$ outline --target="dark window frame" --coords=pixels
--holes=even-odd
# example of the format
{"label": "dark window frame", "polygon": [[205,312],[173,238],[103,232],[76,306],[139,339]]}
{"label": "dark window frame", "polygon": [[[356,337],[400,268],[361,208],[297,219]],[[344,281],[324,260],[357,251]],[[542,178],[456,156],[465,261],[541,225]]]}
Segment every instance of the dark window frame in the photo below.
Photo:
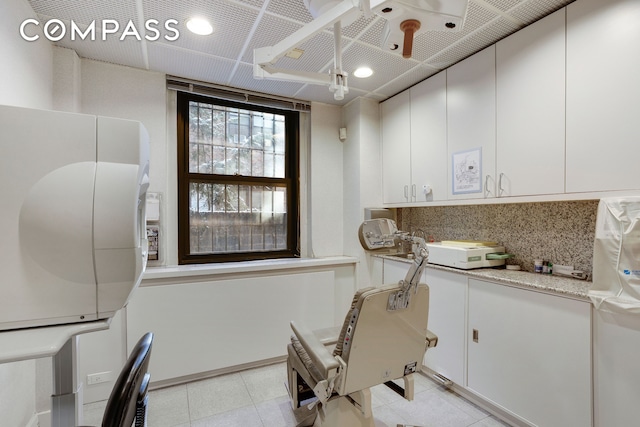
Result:
{"label": "dark window frame", "polygon": [[[300,229],[299,146],[300,138],[299,133],[300,122],[299,111],[285,110],[258,105],[235,102],[218,98],[203,96],[185,92],[177,92],[177,148],[178,222],[178,264],[196,264],[300,257]],[[192,182],[205,183],[217,183],[237,185],[286,185],[287,189],[287,248],[283,250],[223,253],[190,254],[190,242],[189,187]],[[189,172],[189,104],[192,101],[228,107],[285,115],[285,178],[256,177],[232,175],[204,174]]]}

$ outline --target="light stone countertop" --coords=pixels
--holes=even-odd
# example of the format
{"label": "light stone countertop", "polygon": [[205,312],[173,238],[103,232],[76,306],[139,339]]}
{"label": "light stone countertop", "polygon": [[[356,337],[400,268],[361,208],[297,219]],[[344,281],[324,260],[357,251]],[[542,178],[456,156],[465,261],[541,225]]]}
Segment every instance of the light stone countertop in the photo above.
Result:
{"label": "light stone countertop", "polygon": [[[463,274],[469,277],[482,280],[487,280],[503,284],[567,297],[586,301],[590,301],[588,297],[588,290],[591,284],[590,281],[545,274],[539,274],[523,271],[519,271],[507,270],[503,268],[486,268],[465,270],[442,266],[434,264],[428,264],[426,268],[429,268]],[[414,261],[391,255],[374,255],[374,256],[395,261],[410,263]]]}

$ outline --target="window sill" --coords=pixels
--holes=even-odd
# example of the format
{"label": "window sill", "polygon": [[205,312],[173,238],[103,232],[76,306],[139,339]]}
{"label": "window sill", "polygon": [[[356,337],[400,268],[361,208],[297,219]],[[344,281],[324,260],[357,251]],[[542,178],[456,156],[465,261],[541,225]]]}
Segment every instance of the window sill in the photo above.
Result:
{"label": "window sill", "polygon": [[346,256],[333,256],[335,257],[317,258],[285,258],[269,260],[250,261],[227,263],[217,263],[194,265],[186,265],[162,267],[148,267],[143,276],[141,286],[150,285],[156,280],[182,278],[192,278],[210,276],[268,272],[290,270],[295,270],[307,268],[328,267],[355,264],[359,262],[358,258]]}

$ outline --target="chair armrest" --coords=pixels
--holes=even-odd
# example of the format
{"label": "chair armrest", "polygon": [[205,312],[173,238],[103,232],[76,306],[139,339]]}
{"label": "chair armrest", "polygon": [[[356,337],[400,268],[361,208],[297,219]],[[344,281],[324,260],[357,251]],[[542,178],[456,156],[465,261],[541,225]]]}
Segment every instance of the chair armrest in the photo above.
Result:
{"label": "chair armrest", "polygon": [[426,338],[427,348],[431,348],[436,347],[438,340],[438,336],[431,332],[432,331],[427,330],[427,334]]}
{"label": "chair armrest", "polygon": [[323,345],[327,346],[334,345],[337,343],[342,327],[342,326],[335,327],[325,328],[313,331],[314,335],[321,341]]}
{"label": "chair armrest", "polygon": [[327,378],[331,370],[337,370],[339,366],[339,363],[332,354],[311,330],[299,325],[292,321],[291,324],[291,328],[310,358],[316,368]]}

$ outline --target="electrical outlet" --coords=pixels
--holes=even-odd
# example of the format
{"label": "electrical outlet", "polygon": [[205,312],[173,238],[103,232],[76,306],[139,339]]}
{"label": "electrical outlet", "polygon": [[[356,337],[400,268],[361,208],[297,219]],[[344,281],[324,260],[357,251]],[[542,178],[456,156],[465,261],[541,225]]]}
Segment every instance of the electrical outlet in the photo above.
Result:
{"label": "electrical outlet", "polygon": [[96,373],[87,375],[87,384],[89,385],[93,385],[110,381],[111,377],[111,371],[107,371],[107,372]]}

